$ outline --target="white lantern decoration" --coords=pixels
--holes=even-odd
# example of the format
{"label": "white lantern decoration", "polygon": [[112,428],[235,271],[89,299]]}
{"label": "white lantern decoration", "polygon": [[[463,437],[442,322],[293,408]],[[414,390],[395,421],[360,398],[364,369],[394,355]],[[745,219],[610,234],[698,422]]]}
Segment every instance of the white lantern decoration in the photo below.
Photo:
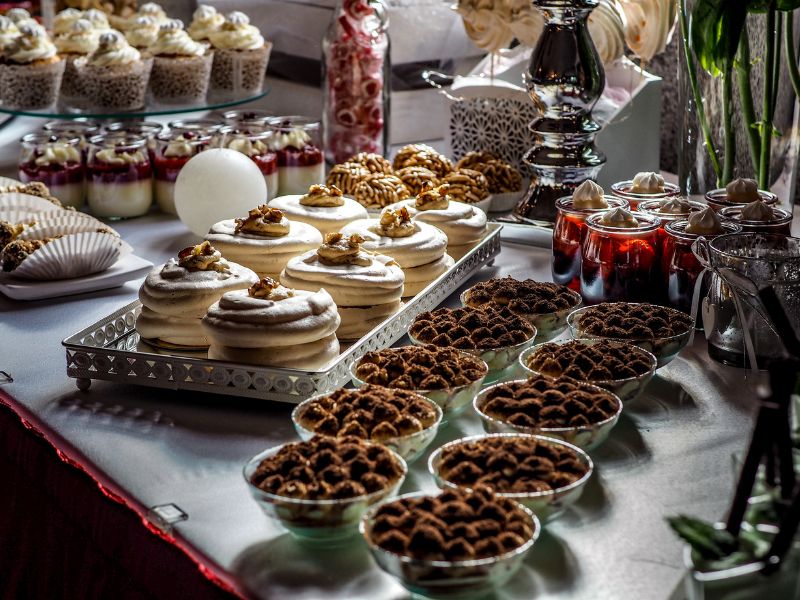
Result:
{"label": "white lantern decoration", "polygon": [[203,236],[207,233],[211,225],[219,221],[246,215],[249,210],[267,202],[267,188],[264,177],[257,165],[247,156],[235,150],[223,148],[205,150],[191,158],[181,170],[177,178],[174,192],[176,211],[181,221],[196,235]]}

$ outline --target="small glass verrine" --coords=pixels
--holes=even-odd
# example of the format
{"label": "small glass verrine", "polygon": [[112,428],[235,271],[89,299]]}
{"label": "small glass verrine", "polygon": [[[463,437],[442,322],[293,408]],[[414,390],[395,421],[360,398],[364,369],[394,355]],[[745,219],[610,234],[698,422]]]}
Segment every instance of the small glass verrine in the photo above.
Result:
{"label": "small glass verrine", "polygon": [[639,203],[649,200],[663,200],[680,194],[680,189],[678,185],[666,182],[663,185],[664,190],[660,192],[635,192],[631,191],[633,187],[633,179],[612,184],[611,189],[613,196],[627,200],[632,211],[638,210]]}
{"label": "small glass verrine", "polygon": [[633,215],[639,223],[637,227],[613,227],[601,223],[602,214],[590,215],[586,221],[587,230],[581,246],[581,259],[580,292],[587,304],[621,301],[640,302],[658,301],[662,293],[658,275],[660,251],[659,240],[660,218],[640,212],[634,212]]}
{"label": "small glass verrine", "polygon": [[48,132],[26,134],[21,140],[21,149],[18,168],[19,178],[23,183],[40,182],[47,186],[51,194],[60,200],[65,206],[80,208],[84,205],[84,163],[80,137],[72,135],[65,135]]}
{"label": "small glass verrine", "polygon": [[557,216],[554,224],[552,250],[553,251],[552,274],[554,282],[568,287],[576,292],[580,292],[581,244],[586,231],[585,221],[588,216],[616,208],[628,208],[628,203],[625,199],[606,197],[608,207],[600,208],[577,209],[573,207],[572,196],[565,196],[556,201]]}
{"label": "small glass verrine", "polygon": [[259,169],[264,177],[267,188],[267,200],[275,198],[279,187],[279,179],[278,154],[271,147],[270,143],[274,133],[270,129],[254,127],[243,129],[226,125],[220,132],[222,139],[222,147],[235,150],[250,157]]}
{"label": "small glass verrine", "polygon": [[723,221],[738,224],[742,232],[747,233],[758,233],[791,235],[791,227],[793,218],[793,214],[790,212],[772,205],[773,219],[768,221],[751,220],[743,219],[742,216],[743,205],[737,206],[730,206],[723,208],[718,211],[719,216]]}
{"label": "small glass verrine", "polygon": [[[717,212],[724,208],[734,206],[743,206],[750,201],[740,202],[732,201],[728,196],[728,191],[724,188],[720,188],[709,191],[705,194],[705,198],[708,204]],[[765,203],[771,206],[775,206],[778,202],[778,198],[776,194],[765,190],[758,190],[759,198]]]}
{"label": "small glass verrine", "polygon": [[99,217],[114,219],[137,217],[147,213],[152,203],[152,163],[147,147],[148,139],[138,134],[118,134],[101,134],[90,139],[86,171],[88,204],[93,214]]}
{"label": "small glass verrine", "polygon": [[311,185],[325,183],[325,165],[320,120],[302,116],[283,116],[271,118],[267,122],[275,134],[270,143],[271,149],[277,153],[278,159],[279,195],[305,194]]}
{"label": "small glass verrine", "polygon": [[176,214],[174,195],[175,182],[183,166],[194,156],[211,145],[212,139],[211,134],[173,129],[168,132],[159,134],[156,139],[156,149],[154,153],[153,167],[155,199],[161,211],[168,214]]}

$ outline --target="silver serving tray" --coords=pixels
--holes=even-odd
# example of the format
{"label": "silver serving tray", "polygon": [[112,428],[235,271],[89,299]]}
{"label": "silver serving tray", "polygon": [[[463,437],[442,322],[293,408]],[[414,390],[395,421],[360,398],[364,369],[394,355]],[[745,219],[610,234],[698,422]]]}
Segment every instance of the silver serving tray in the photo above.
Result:
{"label": "silver serving tray", "polygon": [[349,365],[367,352],[387,347],[405,335],[412,321],[418,314],[433,309],[449,296],[478,269],[493,259],[500,252],[500,224],[489,223],[487,236],[474,248],[420,293],[409,301],[396,313],[359,340],[343,350],[339,357],[323,370],[311,371],[249,365],[207,359],[206,352],[169,351],[156,348],[141,340],[135,329],[136,318],[141,309],[141,302],[134,301],[86,328],[66,338],[62,343],[66,350],[67,376],[74,378],[79,389],[88,389],[94,379],[179,390],[183,389],[237,396],[297,403],[313,395],[330,391],[350,381]]}

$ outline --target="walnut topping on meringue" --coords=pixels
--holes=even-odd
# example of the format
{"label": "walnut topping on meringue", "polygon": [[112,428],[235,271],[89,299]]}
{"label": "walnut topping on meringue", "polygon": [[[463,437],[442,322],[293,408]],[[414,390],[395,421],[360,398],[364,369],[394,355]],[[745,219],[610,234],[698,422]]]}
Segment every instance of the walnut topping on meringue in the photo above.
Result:
{"label": "walnut topping on meringue", "polygon": [[290,230],[290,225],[288,219],[284,217],[282,210],[272,208],[266,205],[262,205],[250,210],[246,219],[235,219],[235,233],[246,233],[269,237],[281,237],[287,235]]}
{"label": "walnut topping on meringue", "polygon": [[293,297],[295,293],[294,289],[284,287],[280,283],[269,277],[265,277],[248,288],[248,295],[253,298],[265,299],[269,300],[278,301]]}
{"label": "walnut topping on meringue", "polygon": [[361,249],[361,245],[364,241],[363,237],[357,234],[353,234],[346,238],[340,233],[328,233],[325,237],[324,244],[316,251],[321,263],[331,265],[350,264],[362,266],[369,266],[372,261],[370,255]]}
{"label": "walnut topping on meringue", "polygon": [[406,207],[402,207],[397,210],[386,209],[382,212],[378,226],[375,228],[376,232],[388,237],[396,238],[407,237],[412,235],[416,232],[417,228],[411,220],[411,217]]}
{"label": "walnut topping on meringue", "polygon": [[444,210],[448,208],[450,200],[449,194],[450,184],[445,184],[434,187],[433,184],[428,183],[416,198],[415,203],[415,208],[422,211],[431,210]]}
{"label": "walnut topping on meringue", "polygon": [[309,188],[309,192],[300,199],[299,203],[304,206],[327,207],[336,207],[344,205],[343,192],[335,185],[328,186],[319,184],[315,184]]}
{"label": "walnut topping on meringue", "polygon": [[221,253],[214,248],[207,240],[198,245],[188,247],[180,251],[178,255],[178,265],[190,271],[216,271],[221,272],[229,270],[229,264],[222,260]]}

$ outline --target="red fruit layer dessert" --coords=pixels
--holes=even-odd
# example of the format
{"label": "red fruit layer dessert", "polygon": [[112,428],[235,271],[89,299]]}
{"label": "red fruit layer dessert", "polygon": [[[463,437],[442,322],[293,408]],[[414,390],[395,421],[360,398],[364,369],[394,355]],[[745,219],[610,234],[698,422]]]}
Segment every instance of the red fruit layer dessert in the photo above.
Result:
{"label": "red fruit layer dessert", "polygon": [[304,194],[311,185],[324,183],[325,179],[324,157],[319,145],[311,135],[319,133],[319,123],[308,119],[294,117],[289,119],[270,119],[270,125],[276,130],[270,141],[270,148],[277,153],[278,165],[279,195],[297,194]]}
{"label": "red fruit layer dessert", "polygon": [[99,140],[93,138],[87,169],[88,202],[93,213],[97,216],[109,218],[127,218],[145,214],[152,203],[152,168],[144,137],[112,136]]}
{"label": "red fruit layer dessert", "polygon": [[153,169],[155,180],[154,189],[156,201],[161,211],[170,214],[176,214],[174,199],[174,188],[177,177],[184,165],[197,153],[208,147],[211,139],[211,135],[203,135],[190,131],[185,131],[178,133],[173,131],[169,134],[161,135],[157,138],[157,146],[153,161]]}
{"label": "red fruit layer dessert", "polygon": [[47,186],[51,193],[61,201],[63,205],[78,208],[82,207],[84,202],[84,170],[79,137],[60,138],[54,135],[33,133],[23,137],[21,158],[19,168],[19,178],[23,183],[40,182]]}

